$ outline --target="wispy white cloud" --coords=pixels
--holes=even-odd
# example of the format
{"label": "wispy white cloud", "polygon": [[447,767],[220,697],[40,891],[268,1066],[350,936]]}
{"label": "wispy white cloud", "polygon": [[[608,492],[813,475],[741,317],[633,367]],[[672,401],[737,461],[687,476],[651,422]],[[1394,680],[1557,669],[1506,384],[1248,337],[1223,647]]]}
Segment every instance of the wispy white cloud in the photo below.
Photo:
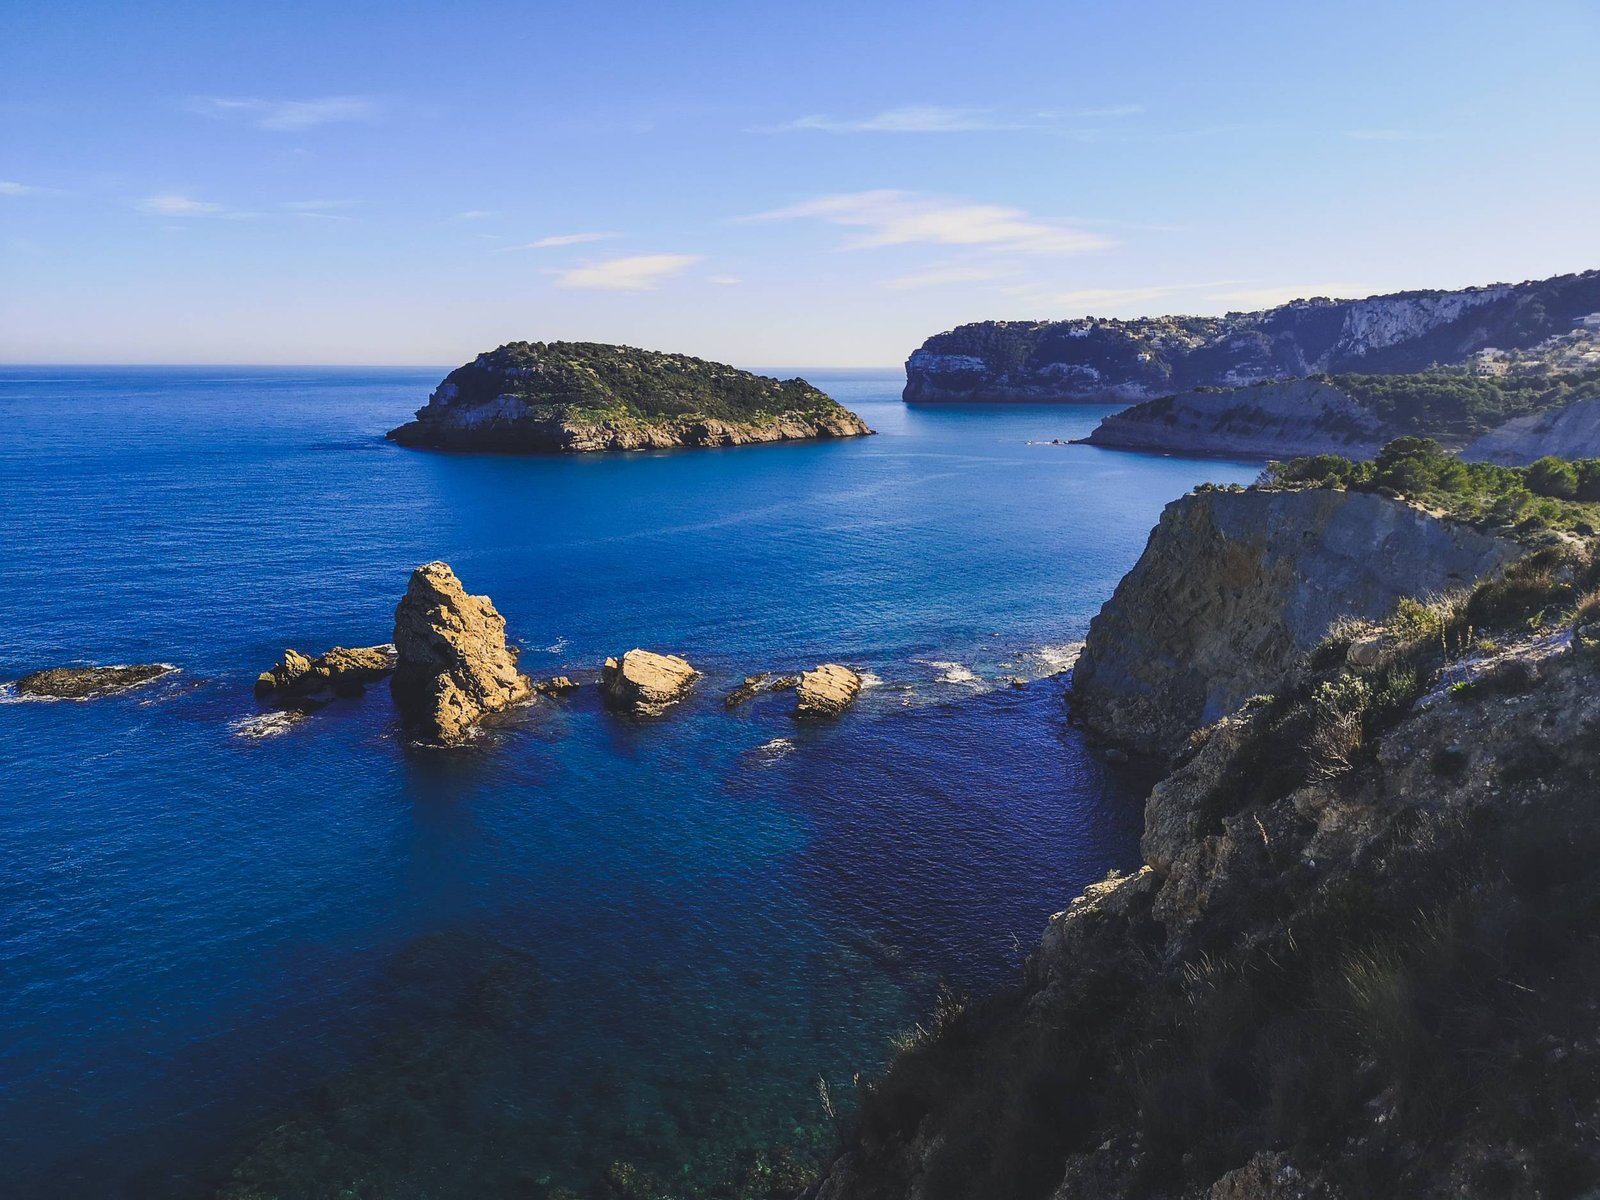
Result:
{"label": "wispy white cloud", "polygon": [[381,114],[381,106],[373,97],[346,95],[297,100],[273,100],[257,98],[193,97],[186,106],[192,111],[215,119],[243,120],[262,130],[296,132],[331,123],[374,120]]}
{"label": "wispy white cloud", "polygon": [[655,254],[621,257],[583,265],[555,272],[559,286],[569,288],[622,291],[645,291],[655,289],[663,280],[686,270],[702,260],[702,255]]}
{"label": "wispy white cloud", "polygon": [[147,214],[171,217],[222,216],[231,212],[225,206],[217,203],[198,200],[183,194],[169,193],[147,197],[137,202],[137,209]]}
{"label": "wispy white cloud", "polygon": [[729,275],[716,275],[708,277],[708,282],[713,284],[729,286],[741,284],[742,280],[738,277]]}
{"label": "wispy white cloud", "polygon": [[485,219],[497,215],[491,210],[466,210],[453,215],[451,220],[468,221],[473,221]]}
{"label": "wispy white cloud", "polygon": [[844,249],[862,249],[923,243],[943,245],[977,247],[1034,254],[1076,254],[1108,248],[1115,243],[1107,237],[1058,223],[1033,218],[1023,210],[1004,206],[966,203],[904,191],[883,190],[825,196],[745,219],[764,221],[812,219],[860,231],[845,240]]}
{"label": "wispy white cloud", "polygon": [[872,133],[901,134],[932,134],[1012,131],[1030,129],[1049,129],[1064,121],[1123,117],[1143,111],[1140,105],[1120,105],[1061,112],[1039,112],[1023,116],[1009,116],[990,109],[921,104],[900,106],[862,117],[839,117],[814,113],[775,125],[754,127],[750,132],[779,133],[814,131],[841,134]]}
{"label": "wispy white cloud", "polygon": [[296,216],[313,219],[348,221],[356,219],[339,211],[353,206],[356,202],[348,200],[313,200],[284,201],[278,207]]}
{"label": "wispy white cloud", "polygon": [[11,180],[0,180],[0,196],[58,196],[66,194],[57,189],[25,184]]}
{"label": "wispy white cloud", "polygon": [[557,248],[617,239],[624,236],[621,232],[610,231],[606,232],[588,232],[546,236],[531,242],[503,248],[509,251],[514,250],[542,249]]}

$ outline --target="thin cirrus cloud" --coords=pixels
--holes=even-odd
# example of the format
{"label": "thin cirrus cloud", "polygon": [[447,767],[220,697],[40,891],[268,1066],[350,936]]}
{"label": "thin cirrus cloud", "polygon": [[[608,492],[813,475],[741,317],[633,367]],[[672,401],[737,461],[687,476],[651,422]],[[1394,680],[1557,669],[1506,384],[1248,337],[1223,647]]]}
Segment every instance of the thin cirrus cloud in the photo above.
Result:
{"label": "thin cirrus cloud", "polygon": [[184,194],[166,193],[147,197],[137,202],[136,206],[141,212],[151,215],[170,217],[210,217],[230,215],[231,211],[221,204],[198,200]]}
{"label": "thin cirrus cloud", "polygon": [[946,266],[936,267],[887,280],[882,286],[892,290],[910,290],[969,284],[994,283],[1018,277],[1021,273],[1018,269],[1010,268],[975,266]]}
{"label": "thin cirrus cloud", "polygon": [[0,180],[0,196],[22,197],[27,196],[60,196],[66,194],[57,189],[25,184],[12,180]]}
{"label": "thin cirrus cloud", "polygon": [[655,254],[620,257],[556,271],[558,286],[566,288],[615,291],[647,291],[656,289],[663,280],[679,274],[703,260],[703,255]]}
{"label": "thin cirrus cloud", "polygon": [[829,195],[743,219],[751,221],[815,220],[855,231],[842,243],[842,249],[865,249],[918,244],[973,247],[1033,254],[1076,254],[1102,250],[1116,244],[1103,235],[1032,217],[1023,210],[999,205],[973,204],[899,190],[874,191]]}
{"label": "thin cirrus cloud", "polygon": [[547,236],[528,243],[502,248],[507,251],[557,248],[617,239],[623,237],[623,233],[612,231],[604,232],[586,232]]}
{"label": "thin cirrus cloud", "polygon": [[1129,116],[1144,111],[1140,105],[1120,105],[1063,112],[1038,112],[1024,118],[1003,116],[990,109],[967,108],[933,105],[906,105],[882,111],[866,117],[842,118],[819,114],[806,115],[777,125],[755,127],[752,132],[781,133],[813,131],[840,134],[939,134],[977,132],[999,132],[1051,128],[1066,119],[1100,119]]}
{"label": "thin cirrus cloud", "polygon": [[374,120],[381,114],[380,104],[371,97],[346,95],[297,100],[272,100],[259,98],[193,97],[186,103],[190,111],[215,119],[244,121],[259,129],[280,132],[295,132],[333,123]]}

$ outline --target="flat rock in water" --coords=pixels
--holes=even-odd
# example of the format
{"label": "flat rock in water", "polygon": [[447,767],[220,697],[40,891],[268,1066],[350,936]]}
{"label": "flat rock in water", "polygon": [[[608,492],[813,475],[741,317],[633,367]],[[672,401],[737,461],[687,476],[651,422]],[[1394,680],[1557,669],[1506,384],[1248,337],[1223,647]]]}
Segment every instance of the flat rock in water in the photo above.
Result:
{"label": "flat rock in water", "polygon": [[774,675],[768,672],[763,672],[745,678],[739,686],[730,691],[724,699],[725,707],[732,709],[759,694],[794,689],[799,683],[799,675]]}
{"label": "flat rock in water", "polygon": [[19,679],[15,684],[18,695],[43,698],[90,699],[109,695],[143,685],[178,669],[164,664],[139,664],[133,665],[52,668],[32,673]]}
{"label": "flat rock in water", "polygon": [[861,677],[855,672],[839,664],[825,664],[801,674],[797,687],[797,706],[794,715],[800,719],[811,720],[835,717],[844,712],[855,700],[862,686]]}
{"label": "flat rock in water", "polygon": [[608,703],[643,714],[658,713],[683,697],[699,673],[683,658],[634,648],[619,657],[606,658],[600,688]]}

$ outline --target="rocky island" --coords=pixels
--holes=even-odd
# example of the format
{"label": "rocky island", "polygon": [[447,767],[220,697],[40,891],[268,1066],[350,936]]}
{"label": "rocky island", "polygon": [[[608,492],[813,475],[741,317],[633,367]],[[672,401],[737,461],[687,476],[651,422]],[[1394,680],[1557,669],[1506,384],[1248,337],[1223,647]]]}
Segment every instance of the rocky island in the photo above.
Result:
{"label": "rocky island", "polygon": [[861,419],[800,378],[782,381],[692,357],[589,342],[514,342],[482,355],[449,374],[412,421],[389,432],[388,438],[407,447],[528,453],[577,453],[687,447],[716,447],[785,441],[851,438],[872,433]]}
{"label": "rocky island", "polygon": [[14,688],[19,696],[41,699],[64,699],[87,700],[111,695],[145,685],[178,669],[166,664],[137,664],[130,665],[51,668],[30,673],[17,680]]}

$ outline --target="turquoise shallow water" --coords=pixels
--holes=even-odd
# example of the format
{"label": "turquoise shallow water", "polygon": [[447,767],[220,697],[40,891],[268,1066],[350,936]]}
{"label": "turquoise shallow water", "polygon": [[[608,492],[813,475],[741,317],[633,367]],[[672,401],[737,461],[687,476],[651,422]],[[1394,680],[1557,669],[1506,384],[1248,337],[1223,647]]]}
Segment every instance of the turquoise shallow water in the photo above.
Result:
{"label": "turquoise shallow water", "polygon": [[[891,1036],[927,1008],[938,982],[984,990],[1007,982],[1050,911],[1108,868],[1136,858],[1139,780],[1090,756],[1063,719],[1061,657],[1135,558],[1162,505],[1203,479],[1246,480],[1255,469],[1035,443],[1087,433],[1103,408],[905,408],[897,372],[808,372],[881,432],[858,442],[578,459],[438,455],[397,449],[380,438],[422,401],[443,370],[1,369],[0,679],[67,662],[171,661],[183,670],[151,688],[102,701],[0,704],[0,1156],[12,1196],[202,1196],[289,1114],[332,1162],[403,1157],[418,1195],[537,1195],[626,1159],[696,1188],[759,1145],[826,1150],[817,1076],[848,1102],[851,1073],[881,1065]],[[638,726],[601,713],[588,687],[569,704],[540,704],[468,755],[417,754],[398,740],[386,691],[327,707],[277,737],[241,737],[258,713],[249,684],[283,649],[383,642],[411,566],[448,559],[471,590],[492,595],[533,674],[592,673],[604,656],[637,645],[683,653],[707,674],[695,698],[663,721]],[[838,725],[798,731],[778,698],[724,713],[719,697],[746,672],[850,662],[878,681]]]}

